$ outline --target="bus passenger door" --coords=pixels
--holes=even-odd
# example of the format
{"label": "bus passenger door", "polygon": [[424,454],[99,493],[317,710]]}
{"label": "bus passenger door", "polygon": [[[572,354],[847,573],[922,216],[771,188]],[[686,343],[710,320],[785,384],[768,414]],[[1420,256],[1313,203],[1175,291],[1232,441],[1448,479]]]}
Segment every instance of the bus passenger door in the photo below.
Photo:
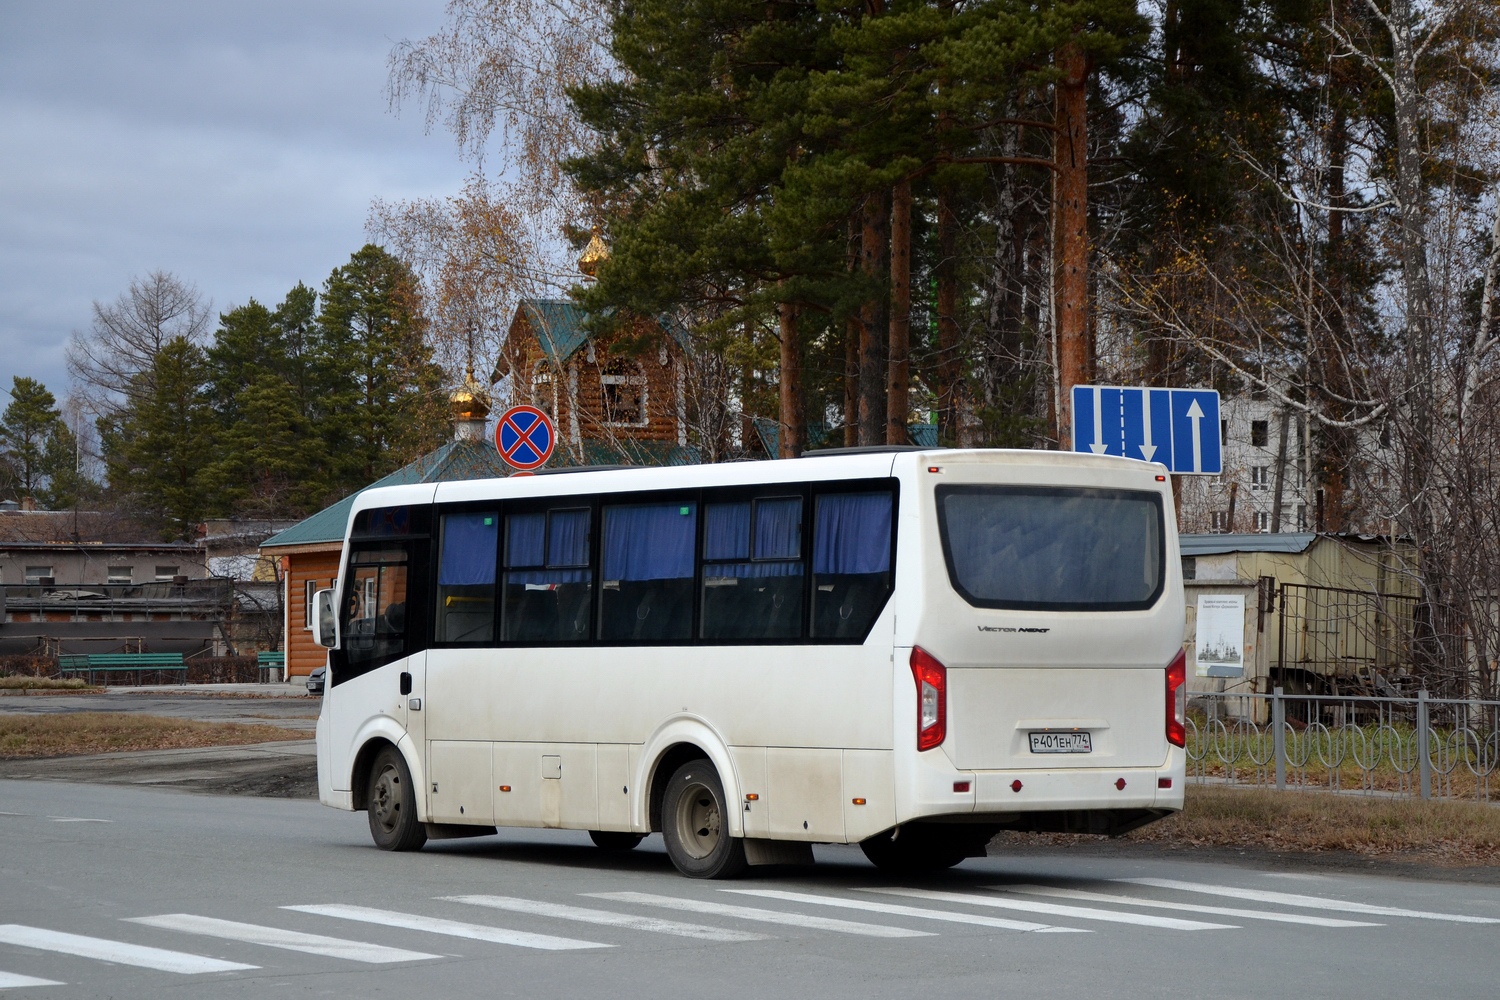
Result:
{"label": "bus passenger door", "polygon": [[[334,764],[333,788],[349,790],[351,770],[361,736],[372,721],[397,740],[413,718],[421,719],[426,658],[423,626],[407,608],[420,608],[420,601],[408,602],[408,594],[420,594],[421,581],[411,578],[420,571],[421,559],[412,560],[413,548],[421,545],[410,540],[371,539],[352,543],[341,595],[340,620],[340,648],[330,651],[328,707]],[[419,761],[423,755],[420,732],[412,734]]]}

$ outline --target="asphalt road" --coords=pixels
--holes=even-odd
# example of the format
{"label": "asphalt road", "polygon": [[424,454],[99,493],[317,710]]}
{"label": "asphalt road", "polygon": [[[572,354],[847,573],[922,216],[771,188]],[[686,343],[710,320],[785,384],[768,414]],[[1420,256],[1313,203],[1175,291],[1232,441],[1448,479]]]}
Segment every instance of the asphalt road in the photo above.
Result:
{"label": "asphalt road", "polygon": [[1494,996],[1499,972],[1500,888],[1358,875],[1322,875],[1153,858],[1092,857],[1071,851],[972,860],[939,877],[902,881],[880,876],[854,848],[817,848],[818,865],[808,869],[759,869],[736,883],[697,883],[674,874],[655,837],[630,854],[606,855],[576,832],[514,830],[480,840],[436,842],[420,853],[388,856],[370,846],[364,817],[297,800],[198,795],[136,787],[0,780],[0,975],[1,997],[452,997],[601,998],[642,997],[989,998]]}
{"label": "asphalt road", "polygon": [[[321,700],[292,685],[196,685],[191,688],[156,690],[136,688],[113,688],[101,693],[74,695],[44,694],[8,694],[0,697],[0,714],[62,714],[82,712],[127,712],[206,722],[230,722],[271,725],[310,733],[314,731]],[[244,696],[249,693],[258,695],[257,688],[280,696]]]}

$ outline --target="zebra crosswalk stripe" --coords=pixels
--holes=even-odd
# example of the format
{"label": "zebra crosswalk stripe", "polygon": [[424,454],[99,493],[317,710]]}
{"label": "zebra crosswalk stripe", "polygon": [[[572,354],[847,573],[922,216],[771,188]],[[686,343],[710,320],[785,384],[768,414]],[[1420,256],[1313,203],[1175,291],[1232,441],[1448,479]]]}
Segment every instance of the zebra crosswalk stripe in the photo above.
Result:
{"label": "zebra crosswalk stripe", "polygon": [[1221,924],[1144,914],[1131,913],[976,894],[896,888],[861,890],[908,897],[1045,914],[1058,917],[1127,924],[1174,930],[1193,931],[1220,929],[1234,929],[1234,925]]}
{"label": "zebra crosswalk stripe", "polygon": [[259,966],[232,962],[186,953],[132,944],[118,941],[14,924],[0,925],[0,942],[17,946],[181,974],[253,970]]}
{"label": "zebra crosswalk stripe", "polygon": [[742,889],[725,889],[724,891],[794,902],[847,908],[888,914],[1030,932],[1049,933],[1087,933],[1081,929],[1055,927],[1045,924],[949,911],[935,910],[902,905],[778,890]]}
{"label": "zebra crosswalk stripe", "polygon": [[1347,928],[1385,926],[1379,923],[1274,911],[1266,911],[1167,901],[1135,896],[1101,893],[1036,885],[1021,885],[984,886],[994,891],[1005,891],[1073,900],[1153,908],[1330,928]]}
{"label": "zebra crosswalk stripe", "polygon": [[362,942],[183,913],[127,918],[131,922],[163,929],[224,939],[364,963],[381,964],[436,959],[442,956]]}
{"label": "zebra crosswalk stripe", "polygon": [[0,971],[0,989],[7,989],[27,987],[60,986],[65,984],[60,982]]}
{"label": "zebra crosswalk stripe", "polygon": [[768,936],[743,931],[602,910],[510,897],[487,895],[458,895],[438,898],[443,900],[529,914],[563,920],[570,920],[607,926],[615,926],[638,930],[718,942],[741,942],[766,940]]}
{"label": "zebra crosswalk stripe", "polygon": [[1159,878],[1126,878],[1111,881],[1229,897],[1268,903],[1370,915],[1403,917],[1476,924],[1500,924],[1500,918],[1483,917],[1373,905],[1324,897]]}
{"label": "zebra crosswalk stripe", "polygon": [[362,906],[334,904],[282,906],[287,910],[455,937],[543,950],[571,950],[612,947],[608,944],[534,933]]}
{"label": "zebra crosswalk stripe", "polygon": [[875,924],[700,900],[636,892],[583,893],[588,897],[648,905],[699,913],[733,917],[741,919],[882,938],[899,938],[933,936],[928,932]]}

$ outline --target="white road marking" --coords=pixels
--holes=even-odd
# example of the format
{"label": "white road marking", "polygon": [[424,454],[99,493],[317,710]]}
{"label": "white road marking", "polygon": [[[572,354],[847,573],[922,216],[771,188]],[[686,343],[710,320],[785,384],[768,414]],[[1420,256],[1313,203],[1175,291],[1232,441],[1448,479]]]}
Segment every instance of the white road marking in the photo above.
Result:
{"label": "white road marking", "polygon": [[1051,925],[948,911],[934,910],[902,905],[776,890],[740,889],[726,889],[722,891],[779,899],[794,902],[841,907],[889,914],[1022,931],[1046,933],[1087,933],[1081,929],[1052,927]]}
{"label": "white road marking", "polygon": [[1097,909],[975,894],[895,888],[861,890],[925,899],[1025,911],[1067,918],[1092,920],[1185,931],[1221,929],[1234,929],[1234,925],[1230,925]]}
{"label": "white road marking", "polygon": [[72,955],[109,962],[183,974],[252,970],[259,966],[224,961],[197,955],[14,924],[0,925],[0,943]]}
{"label": "white road marking", "polygon": [[1343,912],[1482,924],[1500,924],[1500,918],[1481,917],[1374,905],[1315,896],[1157,878],[1128,878],[1114,881],[1270,903]]}
{"label": "white road marking", "polygon": [[991,890],[1014,892],[1075,900],[1145,907],[1332,928],[1346,928],[1384,926],[1383,924],[1310,915],[1163,901],[1144,897],[1099,893],[1034,885],[985,886]]}
{"label": "white road marking", "polygon": [[0,989],[66,985],[65,983],[0,971]]}
{"label": "white road marking", "polygon": [[442,956],[356,941],[182,913],[176,913],[126,919],[131,922],[163,929],[207,936],[359,962],[377,964],[436,959]]}
{"label": "white road marking", "polygon": [[545,950],[570,950],[613,947],[607,944],[513,930],[419,915],[353,905],[330,904],[326,905],[301,905],[280,907],[288,910],[475,940]]}
{"label": "white road marking", "polygon": [[934,936],[930,933],[889,926],[879,925],[707,901],[636,892],[582,893],[590,897],[657,906],[691,912],[734,917],[742,919],[873,937],[898,938]]}
{"label": "white road marking", "polygon": [[686,923],[664,919],[511,897],[487,895],[458,895],[438,898],[443,900],[547,917],[668,934],[697,939],[722,942],[743,942],[769,939],[765,935],[699,924]]}
{"label": "white road marking", "polygon": [[114,822],[112,820],[95,818],[56,816],[47,816],[50,821],[61,823],[102,823],[106,824]]}

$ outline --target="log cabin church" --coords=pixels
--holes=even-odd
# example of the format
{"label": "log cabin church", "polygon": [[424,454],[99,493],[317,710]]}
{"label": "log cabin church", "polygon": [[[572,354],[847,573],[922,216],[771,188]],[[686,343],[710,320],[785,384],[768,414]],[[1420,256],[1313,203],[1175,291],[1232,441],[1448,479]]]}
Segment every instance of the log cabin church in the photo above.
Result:
{"label": "log cabin church", "polygon": [[[686,443],[684,335],[655,325],[600,342],[587,335],[584,312],[570,301],[529,299],[522,302],[511,321],[491,383],[507,380],[509,402],[536,405],[552,418],[558,433],[557,448],[547,466],[691,464],[698,456]],[[284,588],[284,645],[288,679],[306,676],[326,661],[326,651],[312,640],[311,595],[334,584],[350,511],[361,490],[264,541],[260,552],[277,560]],[[491,478],[510,474],[491,437],[489,392],[470,375],[449,397],[454,433],[450,441],[367,487]]]}

